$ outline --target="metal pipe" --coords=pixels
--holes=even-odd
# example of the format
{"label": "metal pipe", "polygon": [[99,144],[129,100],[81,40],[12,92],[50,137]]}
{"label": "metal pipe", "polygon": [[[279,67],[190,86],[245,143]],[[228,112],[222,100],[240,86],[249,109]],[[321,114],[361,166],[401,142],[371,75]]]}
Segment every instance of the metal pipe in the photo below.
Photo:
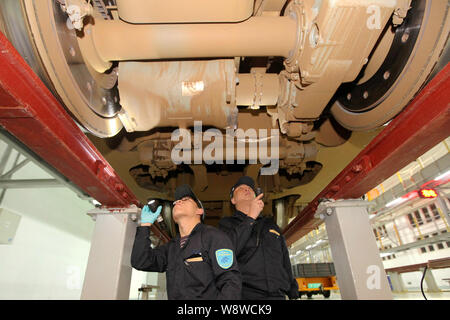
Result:
{"label": "metal pipe", "polygon": [[[10,178],[13,174],[19,170],[24,166],[30,162],[30,159],[24,159],[23,161],[18,164],[15,164],[15,166],[7,172],[1,175],[0,178],[1,179],[6,179]],[[17,155],[20,156],[20,154]]]}
{"label": "metal pipe", "polygon": [[171,59],[210,57],[263,56],[279,56],[288,57],[295,47],[297,39],[297,23],[294,18],[287,16],[285,17],[253,17],[241,23],[195,24],[150,24],[140,25],[130,24],[117,20],[95,20],[95,24],[89,24],[85,26],[85,37],[92,36],[93,44],[99,56],[105,61],[142,60]]}
{"label": "metal pipe", "polygon": [[238,74],[238,83],[236,86],[236,105],[241,106],[273,106],[277,104],[280,90],[279,79],[278,74],[254,73],[250,73],[246,74]]}
{"label": "metal pipe", "polygon": [[53,187],[51,188],[58,187],[65,187],[65,186],[55,179],[30,179],[10,180],[0,179],[0,188],[6,188],[10,189],[15,188],[15,189],[28,188],[46,188]]}

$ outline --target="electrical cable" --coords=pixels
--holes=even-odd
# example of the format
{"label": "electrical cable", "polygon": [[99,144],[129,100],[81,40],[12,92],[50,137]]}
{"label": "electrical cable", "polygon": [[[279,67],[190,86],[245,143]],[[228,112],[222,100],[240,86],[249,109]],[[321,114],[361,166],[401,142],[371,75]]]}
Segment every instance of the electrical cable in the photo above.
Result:
{"label": "electrical cable", "polygon": [[423,283],[425,276],[428,266],[425,266],[422,277],[420,285],[421,291],[422,294],[425,300],[428,300],[424,292],[423,287]]}

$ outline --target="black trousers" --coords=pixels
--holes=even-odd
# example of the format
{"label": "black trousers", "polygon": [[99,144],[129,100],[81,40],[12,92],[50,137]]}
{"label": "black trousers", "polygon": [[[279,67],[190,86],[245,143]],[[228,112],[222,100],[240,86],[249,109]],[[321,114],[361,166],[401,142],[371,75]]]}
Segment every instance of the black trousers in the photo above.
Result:
{"label": "black trousers", "polygon": [[242,300],[286,300],[286,295],[283,294],[279,292],[272,293],[244,286],[242,288]]}

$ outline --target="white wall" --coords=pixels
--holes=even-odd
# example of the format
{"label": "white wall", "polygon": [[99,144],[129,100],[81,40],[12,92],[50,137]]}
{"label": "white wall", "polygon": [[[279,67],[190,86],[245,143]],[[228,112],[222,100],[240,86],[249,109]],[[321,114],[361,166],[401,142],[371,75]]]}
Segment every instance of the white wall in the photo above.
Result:
{"label": "white wall", "polygon": [[[0,206],[20,215],[21,219],[13,243],[8,245],[0,245],[0,299],[79,299],[89,252],[94,223],[85,213],[94,207],[86,200],[82,200],[73,192],[67,188],[60,188],[8,189]],[[30,163],[13,175],[14,179],[52,178],[38,167]],[[5,170],[9,170],[16,154],[14,151]],[[5,145],[1,141],[0,146],[0,157],[3,153]]]}
{"label": "white wall", "polygon": [[[450,257],[450,249],[444,243],[444,249],[438,249],[436,244],[434,244],[434,251],[423,253],[420,251],[420,247],[402,252],[395,253],[396,258],[388,260],[384,260],[383,264],[386,269],[395,267],[404,266],[428,262],[429,260],[433,260]],[[399,232],[400,237],[404,243],[414,242],[420,235],[416,228],[412,227],[406,214],[395,219],[396,224]],[[411,291],[420,290],[420,283],[422,276],[422,272],[401,273],[405,289]],[[444,269],[436,269],[426,271],[432,273],[437,285],[443,290],[450,289],[449,282],[442,279],[450,278],[450,268]],[[421,234],[426,235],[445,229],[445,225],[442,218],[428,223],[423,220],[424,224],[420,226]],[[393,227],[393,223],[387,223],[385,226],[392,239],[396,239]],[[424,288],[427,288],[425,280],[424,282]],[[412,209],[407,210],[407,212],[411,211]]]}
{"label": "white wall", "polygon": [[[86,200],[81,199],[67,187],[55,188],[8,189],[0,206],[22,216],[13,243],[9,245],[0,245],[0,299],[80,299],[89,253],[91,240],[95,222],[85,213],[94,207]],[[165,288],[165,277],[159,280],[158,274],[138,271],[133,269],[130,290],[130,299],[134,300],[140,298],[138,289],[142,284],[161,285]],[[53,178],[33,163],[29,163],[13,175],[12,179],[51,179]],[[17,153],[13,151],[4,172],[8,171],[12,166]],[[0,140],[0,159],[6,147]],[[149,294],[149,299],[155,299],[155,292]],[[25,158],[21,157],[19,162]]]}
{"label": "white wall", "polygon": [[142,299],[142,293],[143,292],[139,293],[138,289],[144,284],[160,287],[157,289],[153,289],[148,295],[148,300],[167,300],[166,284],[166,280],[165,273],[150,272],[146,272],[140,271],[133,269],[132,274],[132,278],[130,288],[130,300]]}

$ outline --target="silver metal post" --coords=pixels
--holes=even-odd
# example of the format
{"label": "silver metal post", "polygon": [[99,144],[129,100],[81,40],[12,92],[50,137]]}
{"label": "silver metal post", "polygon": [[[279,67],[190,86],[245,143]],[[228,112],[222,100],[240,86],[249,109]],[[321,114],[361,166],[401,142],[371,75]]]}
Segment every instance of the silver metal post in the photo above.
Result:
{"label": "silver metal post", "polygon": [[87,265],[81,298],[85,300],[94,299],[111,299],[124,300],[129,299],[129,295],[132,271],[130,259],[136,230],[136,216],[141,210],[135,206],[130,206],[130,208],[112,210],[104,209],[95,209],[88,213],[94,218],[96,222]]}
{"label": "silver metal post", "polygon": [[[424,280],[427,286],[427,292],[441,292],[440,288],[439,287],[436,282],[431,269],[427,269]],[[423,273],[424,269],[420,269],[421,273]]]}
{"label": "silver metal post", "polygon": [[442,191],[438,191],[438,196],[436,199],[436,204],[438,208],[438,210],[440,209],[444,217],[442,218],[446,220],[446,225],[449,226],[450,226],[450,212],[448,207],[444,199],[445,196]]}
{"label": "silver metal post", "polygon": [[342,299],[392,299],[392,295],[385,271],[380,256],[379,252],[369,219],[367,210],[368,202],[359,200],[340,200],[334,201],[321,202],[318,207],[316,217],[322,218],[325,222],[334,263],[336,271],[337,281],[339,286]]}
{"label": "silver metal post", "polygon": [[400,293],[405,291],[403,281],[400,273],[396,272],[388,272],[392,285],[393,288],[392,289],[393,292]]}

